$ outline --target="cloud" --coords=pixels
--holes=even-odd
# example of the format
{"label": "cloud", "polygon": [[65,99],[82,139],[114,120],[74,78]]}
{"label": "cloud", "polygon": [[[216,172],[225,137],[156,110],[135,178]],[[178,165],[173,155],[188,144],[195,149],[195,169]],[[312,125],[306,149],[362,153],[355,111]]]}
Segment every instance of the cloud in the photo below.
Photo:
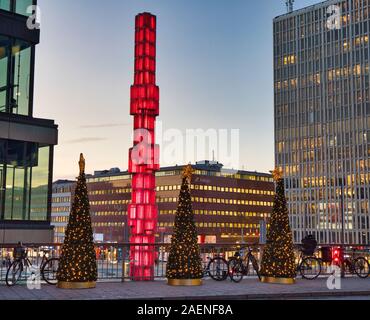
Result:
{"label": "cloud", "polygon": [[107,123],[106,124],[102,124],[84,125],[79,127],[85,129],[96,128],[101,128],[118,127],[122,127],[132,125],[128,123]]}
{"label": "cloud", "polygon": [[84,143],[93,142],[109,140],[106,138],[90,137],[86,137],[84,138],[76,139],[65,141],[66,144],[73,144]]}

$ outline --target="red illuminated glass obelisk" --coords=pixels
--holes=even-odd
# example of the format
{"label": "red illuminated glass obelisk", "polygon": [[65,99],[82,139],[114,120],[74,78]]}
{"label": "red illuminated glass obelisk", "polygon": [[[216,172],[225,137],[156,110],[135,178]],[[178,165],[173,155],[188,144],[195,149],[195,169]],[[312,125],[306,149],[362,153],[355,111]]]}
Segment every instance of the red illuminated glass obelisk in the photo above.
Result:
{"label": "red illuminated glass obelisk", "polygon": [[[143,13],[136,16],[135,45],[135,67],[134,84],[131,88],[131,100],[130,113],[134,118],[134,144],[129,153],[129,171],[132,175],[132,196],[131,203],[128,207],[128,222],[130,229],[130,276],[136,280],[154,280],[154,267],[156,255],[154,245],[157,226],[157,214],[155,173],[159,168],[159,147],[155,143],[155,124],[156,118],[159,114],[159,88],[156,84],[156,17],[149,13]],[[144,246],[139,244],[149,244]]]}

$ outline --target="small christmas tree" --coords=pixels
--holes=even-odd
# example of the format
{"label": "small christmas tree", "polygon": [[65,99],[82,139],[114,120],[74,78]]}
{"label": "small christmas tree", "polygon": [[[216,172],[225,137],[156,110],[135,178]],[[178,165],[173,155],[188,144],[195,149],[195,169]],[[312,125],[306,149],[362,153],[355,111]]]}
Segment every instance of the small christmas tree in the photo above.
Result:
{"label": "small christmas tree", "polygon": [[295,282],[296,272],[295,258],[293,248],[293,242],[291,229],[289,223],[289,219],[287,206],[287,202],[285,197],[284,182],[283,176],[280,170],[276,169],[273,173],[274,180],[276,181],[276,192],[274,202],[273,210],[270,222],[270,227],[267,234],[267,243],[263,255],[261,270],[262,282],[291,284]]}
{"label": "small christmas tree", "polygon": [[201,285],[201,279],[203,275],[200,253],[200,249],[198,243],[198,237],[192,207],[191,194],[190,196],[189,184],[193,170],[190,164],[184,169],[181,188],[176,216],[175,218],[174,233],[171,240],[171,244],[167,266],[167,276],[169,285]]}
{"label": "small christmas tree", "polygon": [[58,287],[68,289],[92,288],[96,286],[97,272],[96,256],[94,246],[92,225],[91,224],[90,210],[85,173],[85,159],[81,153],[79,163],[80,171],[75,192],[74,199],[65,236],[65,240],[62,249],[57,273]]}

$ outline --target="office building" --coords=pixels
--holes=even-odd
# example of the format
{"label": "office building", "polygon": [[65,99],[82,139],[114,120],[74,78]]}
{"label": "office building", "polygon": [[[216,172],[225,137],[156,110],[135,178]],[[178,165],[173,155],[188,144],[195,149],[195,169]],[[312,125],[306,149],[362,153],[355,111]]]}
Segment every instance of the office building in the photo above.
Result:
{"label": "office building", "polygon": [[51,192],[53,165],[53,151],[57,141],[58,134],[57,127],[53,120],[38,119],[33,117],[34,83],[35,48],[39,42],[40,34],[38,29],[29,30],[27,26],[28,13],[26,9],[37,1],[28,0],[0,0],[0,7],[0,243],[32,242],[36,243],[51,242],[53,238],[53,229],[50,224],[51,202]]}
{"label": "office building", "polygon": [[[233,243],[246,241],[259,242],[261,220],[266,223],[272,211],[274,190],[274,184],[270,174],[242,171],[235,172],[223,170],[222,165],[216,162],[204,161],[192,166],[195,172],[192,178],[191,191],[196,224],[198,229],[200,243]],[[131,200],[131,175],[127,172],[120,172],[118,168],[106,171],[97,172],[92,176],[87,178],[94,233],[102,242],[128,242],[130,230],[127,224],[127,206]],[[174,221],[182,179],[183,166],[160,168],[156,175],[156,201],[159,212],[156,242],[169,242],[173,231]]]}
{"label": "office building", "polygon": [[76,182],[68,180],[59,180],[54,182],[52,186],[52,205],[51,220],[51,224],[54,228],[54,243],[63,243],[64,241],[66,228],[68,224],[69,218],[70,213],[72,208],[73,198]]}
{"label": "office building", "polygon": [[274,70],[275,92],[275,153],[276,165],[284,170],[286,181],[286,192],[295,242],[299,242],[307,234],[314,234],[319,243],[333,243],[370,244],[370,210],[369,206],[370,192],[370,119],[369,56],[370,2],[366,0],[338,0],[324,2],[274,18]]}

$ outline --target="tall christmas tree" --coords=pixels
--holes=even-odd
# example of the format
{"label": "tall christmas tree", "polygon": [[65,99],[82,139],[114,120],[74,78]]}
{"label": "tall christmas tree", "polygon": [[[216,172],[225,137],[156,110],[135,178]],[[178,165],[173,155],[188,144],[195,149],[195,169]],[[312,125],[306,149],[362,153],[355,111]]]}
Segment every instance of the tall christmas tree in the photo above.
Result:
{"label": "tall christmas tree", "polygon": [[202,285],[202,280],[201,279],[203,275],[197,231],[194,219],[194,214],[192,208],[192,204],[189,186],[193,170],[190,164],[184,169],[182,183],[177,211],[175,219],[174,232],[172,237],[171,244],[167,266],[167,277],[169,285]]}
{"label": "tall christmas tree", "polygon": [[273,210],[270,222],[270,226],[267,235],[267,243],[263,255],[261,270],[262,282],[273,283],[293,284],[295,282],[296,272],[295,258],[293,248],[292,232],[289,223],[289,219],[284,187],[284,181],[282,172],[278,169],[273,172],[273,176],[276,183],[276,192],[274,202]]}
{"label": "tall christmas tree", "polygon": [[92,288],[96,286],[97,272],[96,256],[94,246],[92,225],[91,224],[90,210],[85,173],[85,159],[81,153],[79,163],[80,171],[75,192],[74,199],[65,236],[65,240],[62,249],[57,274],[58,288],[71,289]]}

